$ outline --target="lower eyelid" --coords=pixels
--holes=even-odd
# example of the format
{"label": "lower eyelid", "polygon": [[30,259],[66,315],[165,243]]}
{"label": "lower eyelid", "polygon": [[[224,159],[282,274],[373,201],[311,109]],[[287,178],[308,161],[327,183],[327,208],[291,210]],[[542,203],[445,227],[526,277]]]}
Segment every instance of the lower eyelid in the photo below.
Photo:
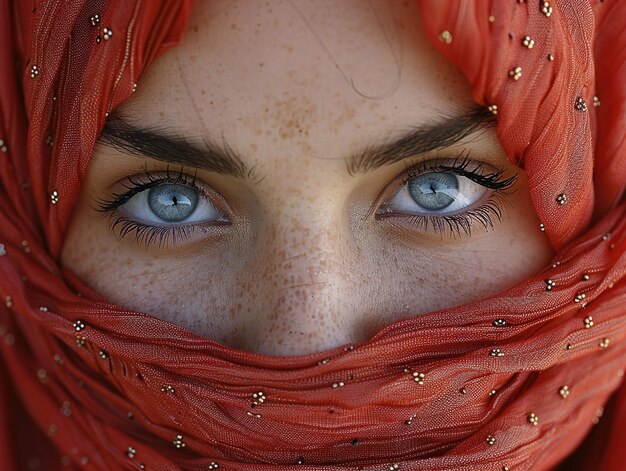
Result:
{"label": "lower eyelid", "polygon": [[477,226],[479,230],[488,231],[493,230],[496,224],[502,220],[503,214],[503,208],[507,201],[508,195],[494,190],[487,199],[476,206],[464,212],[437,216],[413,214],[399,214],[381,215],[378,219],[389,224],[397,229],[407,233],[407,237],[413,237],[416,232],[425,235],[437,233],[441,236],[460,237],[471,237],[474,233],[473,229]]}

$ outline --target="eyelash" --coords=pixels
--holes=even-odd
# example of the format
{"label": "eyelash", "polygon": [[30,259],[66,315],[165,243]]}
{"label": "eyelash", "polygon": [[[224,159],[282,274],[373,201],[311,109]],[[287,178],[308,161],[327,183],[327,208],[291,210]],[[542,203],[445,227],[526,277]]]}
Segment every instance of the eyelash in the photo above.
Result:
{"label": "eyelash", "polygon": [[[424,215],[402,215],[410,227],[418,230],[427,231],[430,225],[433,230],[442,234],[446,232],[452,236],[471,235],[472,227],[476,222],[488,230],[494,227],[494,216],[499,222],[502,217],[502,210],[501,205],[505,201],[505,197],[513,192],[512,187],[517,181],[517,174],[504,178],[505,169],[497,169],[490,173],[484,173],[485,163],[469,160],[469,152],[464,152],[451,161],[447,159],[433,159],[421,162],[406,169],[401,176],[397,187],[401,188],[414,178],[425,173],[436,172],[448,172],[465,177],[478,184],[494,191],[487,201],[476,207],[458,214]],[[383,214],[377,214],[378,217],[388,217],[399,216],[396,214]],[[475,164],[475,168],[469,168],[471,164]]]}
{"label": "eyelash", "polygon": [[176,245],[179,240],[183,241],[188,238],[197,230],[205,230],[204,226],[200,224],[194,224],[175,226],[153,226],[144,224],[116,213],[118,209],[136,195],[153,187],[163,184],[174,184],[183,185],[193,189],[205,198],[209,198],[206,191],[196,183],[196,175],[191,176],[185,173],[183,167],[173,175],[168,166],[162,177],[155,175],[145,166],[141,176],[135,175],[127,178],[127,182],[122,185],[128,191],[120,193],[113,193],[109,199],[96,200],[96,210],[110,215],[110,229],[118,233],[118,237],[122,239],[133,233],[136,244],[148,246],[156,245],[160,248],[166,248],[169,244]]}
{"label": "eyelash", "polygon": [[[413,178],[425,173],[434,172],[450,172],[466,178],[495,192],[488,200],[479,206],[459,214],[443,215],[402,215],[408,225],[415,229],[427,231],[430,226],[433,230],[441,233],[448,232],[451,236],[471,235],[472,226],[477,223],[488,229],[494,228],[493,217],[501,221],[502,213],[500,202],[517,180],[517,174],[504,179],[504,169],[498,169],[490,173],[484,171],[486,164],[469,160],[469,153],[464,153],[453,159],[433,159],[410,166],[397,178],[396,188],[401,188]],[[176,226],[153,226],[140,223],[117,213],[118,209],[136,195],[155,186],[163,184],[176,184],[188,186],[196,191],[203,197],[212,200],[204,189],[196,183],[196,175],[191,176],[185,173],[183,168],[173,174],[168,167],[159,177],[152,172],[145,166],[142,174],[128,177],[123,186],[127,191],[120,193],[113,193],[109,199],[96,200],[97,211],[110,215],[110,228],[122,239],[134,233],[135,242],[148,248],[153,245],[163,248],[187,239],[197,230],[207,230],[206,224],[192,224]],[[377,214],[377,217],[398,216],[393,214]]]}

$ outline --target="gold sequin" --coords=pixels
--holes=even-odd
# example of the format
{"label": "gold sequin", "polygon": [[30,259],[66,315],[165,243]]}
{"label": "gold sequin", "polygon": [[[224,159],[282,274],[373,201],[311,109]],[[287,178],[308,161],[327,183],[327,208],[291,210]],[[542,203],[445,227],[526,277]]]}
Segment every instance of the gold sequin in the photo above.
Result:
{"label": "gold sequin", "polygon": [[522,41],[522,44],[529,49],[532,49],[535,43],[535,42],[531,37],[527,35],[527,37],[526,35]]}
{"label": "gold sequin", "polygon": [[553,9],[548,1],[544,1],[541,6],[541,11],[546,17],[550,17],[553,11]]}
{"label": "gold sequin", "polygon": [[489,355],[493,357],[503,357],[504,355],[504,354],[500,348],[495,348],[491,350],[490,349]]}
{"label": "gold sequin", "polygon": [[592,316],[587,316],[589,317],[584,318],[584,325],[586,329],[592,328],[594,324]]}
{"label": "gold sequin", "polygon": [[412,373],[413,379],[413,380],[419,384],[420,385],[424,385],[425,375],[424,373],[414,372]]}
{"label": "gold sequin", "polygon": [[451,33],[447,30],[443,30],[439,35],[439,40],[444,43],[446,44],[450,44],[451,43],[453,38]]}
{"label": "gold sequin", "polygon": [[599,343],[599,347],[604,349],[607,348],[608,348],[610,340],[607,338],[603,338],[601,342]]}
{"label": "gold sequin", "polygon": [[101,19],[99,14],[95,14],[90,17],[90,22],[92,26],[96,26],[100,23]]}
{"label": "gold sequin", "polygon": [[0,152],[5,153],[8,151],[8,148],[4,140],[0,139]]}
{"label": "gold sequin", "polygon": [[582,97],[577,97],[576,101],[574,106],[576,110],[580,111],[585,112],[588,110],[587,104],[586,103]]}
{"label": "gold sequin", "polygon": [[491,24],[492,23],[495,21],[495,17],[492,15],[491,14],[488,18],[488,20]]}
{"label": "gold sequin", "polygon": [[167,394],[174,394],[175,392],[175,388],[172,386],[168,384],[169,385],[164,385],[161,389],[161,391]]}
{"label": "gold sequin", "polygon": [[31,68],[30,75],[31,79],[35,79],[39,74],[39,70],[37,65],[33,65]]}
{"label": "gold sequin", "polygon": [[518,66],[513,69],[509,71],[509,76],[515,80],[516,81],[520,79],[522,75],[522,71],[521,67]]}
{"label": "gold sequin", "polygon": [[76,320],[73,324],[73,326],[76,332],[79,332],[86,328],[86,327],[85,323],[81,320]]}
{"label": "gold sequin", "polygon": [[563,385],[558,391],[560,396],[564,399],[568,397],[570,393],[570,390],[568,386],[567,385]]}
{"label": "gold sequin", "polygon": [[177,434],[172,442],[174,446],[178,449],[184,448],[187,445],[183,442],[184,438],[182,434]]}
{"label": "gold sequin", "polygon": [[265,402],[266,397],[262,391],[258,391],[260,392],[253,393],[252,396],[252,407],[261,404]]}
{"label": "gold sequin", "polygon": [[13,300],[11,296],[9,295],[8,294],[5,298],[5,303],[7,308],[11,308],[13,305]]}
{"label": "gold sequin", "polygon": [[83,348],[85,346],[86,342],[86,337],[82,336],[77,336],[75,340],[76,344],[79,348]]}
{"label": "gold sequin", "polygon": [[593,103],[594,107],[597,107],[601,105],[601,103],[598,97],[599,96],[594,96],[593,99]]}
{"label": "gold sequin", "polygon": [[599,423],[604,413],[604,408],[602,407],[600,407],[596,412],[594,419],[592,421],[593,424],[596,425]]}
{"label": "gold sequin", "polygon": [[547,291],[551,291],[556,285],[555,281],[551,279],[546,279],[544,281],[546,285],[545,290]]}
{"label": "gold sequin", "polygon": [[106,42],[107,41],[112,37],[113,33],[113,32],[110,28],[106,27],[103,30],[103,38]]}
{"label": "gold sequin", "polygon": [[586,298],[586,294],[584,293],[578,293],[574,298],[574,302],[576,303],[580,303],[582,300]]}
{"label": "gold sequin", "polygon": [[133,459],[134,458],[136,454],[136,450],[134,447],[130,446],[127,449],[126,454],[129,458]]}
{"label": "gold sequin", "polygon": [[493,320],[492,325],[495,327],[499,327],[506,326],[507,324],[506,320],[501,318],[500,318]]}
{"label": "gold sequin", "polygon": [[542,223],[540,223],[539,226],[541,232],[545,232],[545,225]]}
{"label": "gold sequin", "polygon": [[219,469],[219,464],[217,462],[213,461],[209,464],[209,465],[207,469],[210,470],[214,470]]}
{"label": "gold sequin", "polygon": [[490,435],[486,438],[486,441],[489,446],[493,446],[496,442],[496,438],[494,436]]}
{"label": "gold sequin", "polygon": [[100,349],[98,353],[101,359],[107,359],[108,357],[108,353],[104,350]]}
{"label": "gold sequin", "polygon": [[530,413],[527,417],[528,422],[532,424],[533,426],[537,426],[539,421],[538,416],[534,413]]}
{"label": "gold sequin", "polygon": [[557,196],[556,199],[557,204],[561,205],[565,205],[568,201],[568,198],[566,194],[562,193]]}
{"label": "gold sequin", "polygon": [[51,193],[50,198],[52,204],[57,204],[59,200],[59,195],[57,191],[56,190]]}
{"label": "gold sequin", "polygon": [[492,114],[497,115],[498,111],[498,106],[494,104],[488,106],[488,109]]}

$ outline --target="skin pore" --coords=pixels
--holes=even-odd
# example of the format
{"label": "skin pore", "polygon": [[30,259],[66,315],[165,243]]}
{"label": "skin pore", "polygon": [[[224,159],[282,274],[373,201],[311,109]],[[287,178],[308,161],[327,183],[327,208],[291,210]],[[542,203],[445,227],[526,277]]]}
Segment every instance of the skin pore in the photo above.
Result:
{"label": "skin pore", "polygon": [[[112,302],[165,319],[235,348],[273,355],[304,354],[365,340],[390,323],[421,313],[446,308],[491,295],[540,270],[553,254],[530,201],[525,174],[506,159],[489,116],[475,110],[465,78],[439,56],[425,39],[414,2],[388,1],[273,0],[265,2],[228,1],[196,2],[183,43],[161,56],[142,76],[136,93],[115,112],[95,149],[62,253],[62,263]],[[188,218],[169,222],[159,216],[175,214],[180,207],[193,210]]]}

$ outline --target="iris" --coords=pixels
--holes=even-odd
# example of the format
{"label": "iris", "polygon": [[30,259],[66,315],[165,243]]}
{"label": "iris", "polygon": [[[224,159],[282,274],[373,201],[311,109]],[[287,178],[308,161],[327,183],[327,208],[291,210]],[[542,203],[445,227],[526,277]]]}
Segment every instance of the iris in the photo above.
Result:
{"label": "iris", "polygon": [[456,175],[449,173],[426,173],[415,177],[410,180],[408,184],[408,189],[411,196],[418,205],[427,210],[436,211],[443,209],[451,205],[455,200],[459,192],[459,181]]}
{"label": "iris", "polygon": [[194,212],[198,205],[198,193],[192,188],[183,185],[171,184],[162,184],[150,189],[148,193],[148,201],[150,208],[156,216],[167,222],[180,222],[185,220]]}

